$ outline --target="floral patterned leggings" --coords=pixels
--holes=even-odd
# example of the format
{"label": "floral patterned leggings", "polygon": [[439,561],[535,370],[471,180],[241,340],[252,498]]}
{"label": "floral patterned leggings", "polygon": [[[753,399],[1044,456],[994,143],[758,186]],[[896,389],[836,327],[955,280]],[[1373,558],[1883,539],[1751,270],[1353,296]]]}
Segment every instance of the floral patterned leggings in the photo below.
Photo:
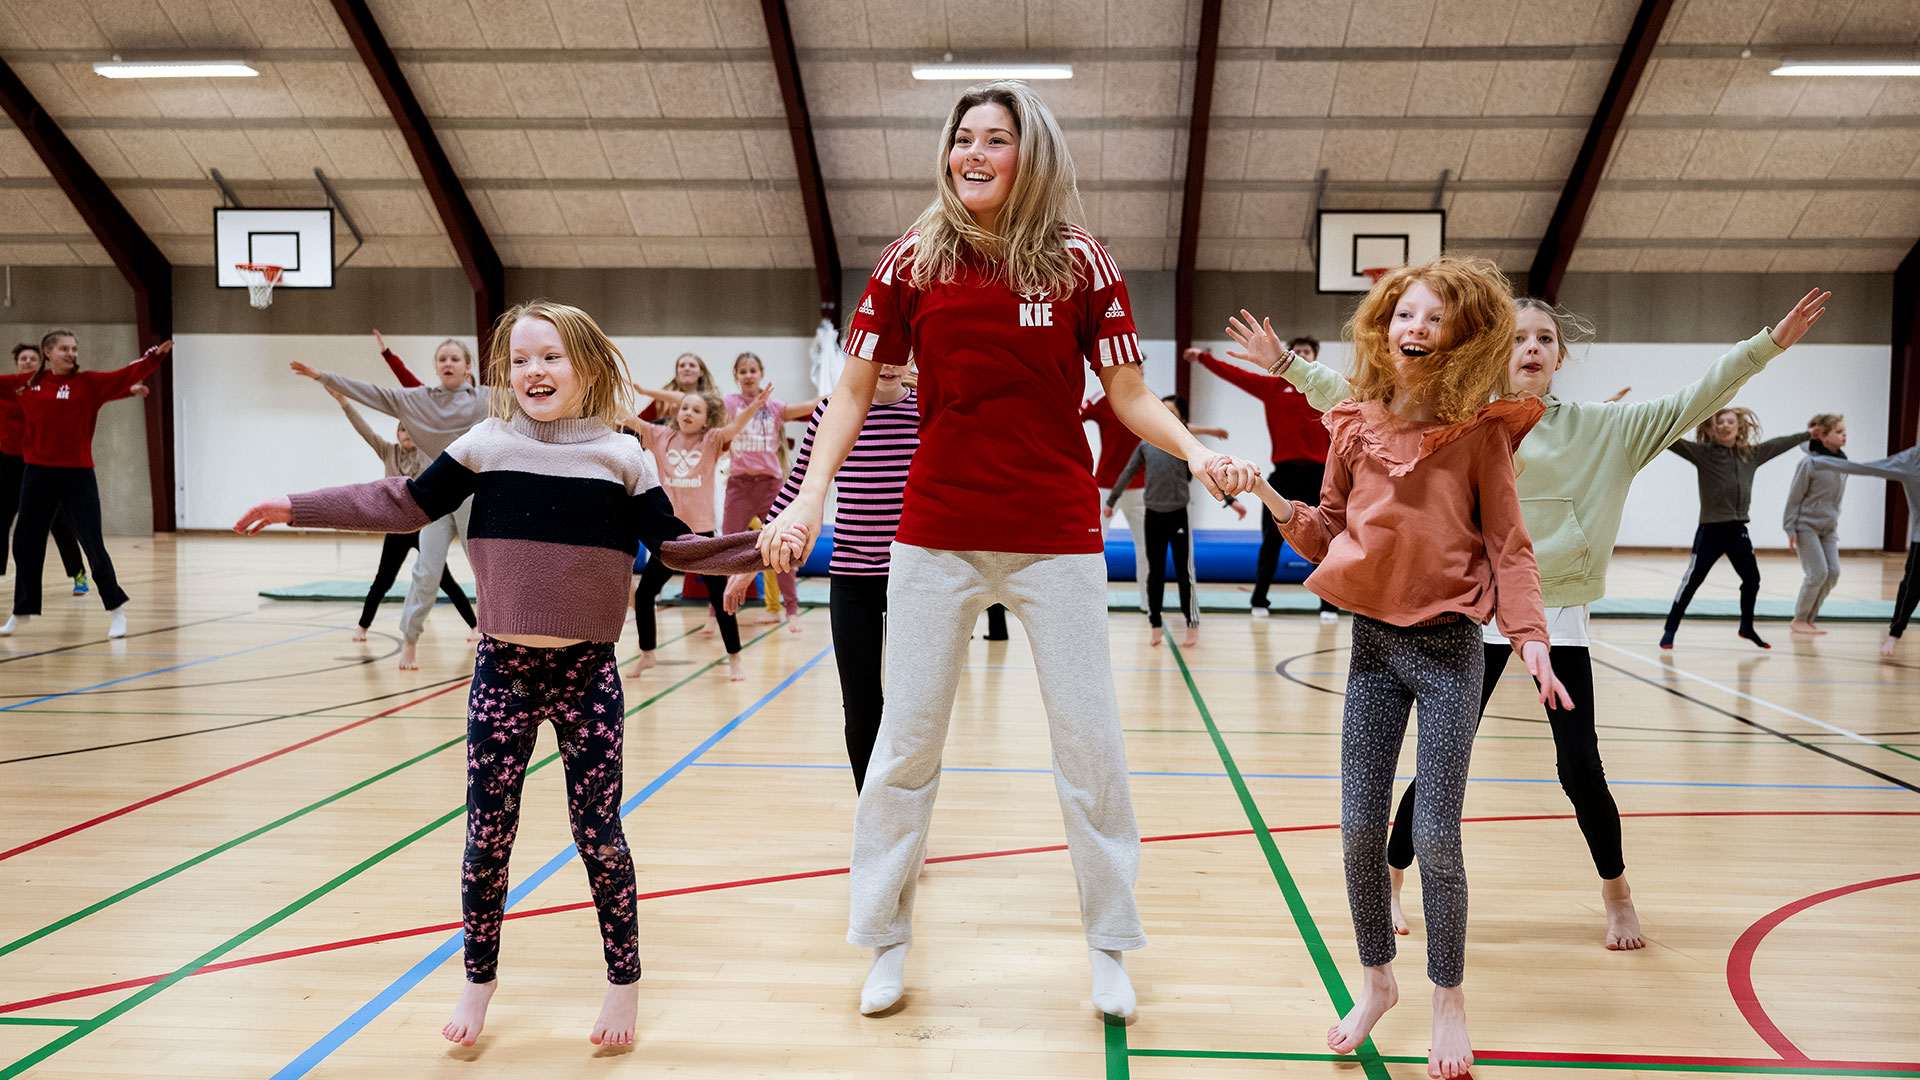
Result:
{"label": "floral patterned leggings", "polygon": [[622,787],[623,697],[612,644],[589,642],[553,649],[530,648],[485,637],[479,642],[468,713],[468,814],[461,885],[467,980],[482,984],[496,978],[504,905],[509,886],[508,861],[517,830],[524,779],[534,753],[540,721],[551,721],[557,733],[567,785],[571,828],[596,904],[610,983],[627,985],[640,979],[634,866],[619,817]]}

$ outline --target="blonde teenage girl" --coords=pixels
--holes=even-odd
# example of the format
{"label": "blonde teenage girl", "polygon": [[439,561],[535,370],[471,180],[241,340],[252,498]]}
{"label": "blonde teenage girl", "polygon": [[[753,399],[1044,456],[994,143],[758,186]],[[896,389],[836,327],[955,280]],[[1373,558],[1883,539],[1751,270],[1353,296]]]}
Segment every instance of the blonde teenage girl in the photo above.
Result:
{"label": "blonde teenage girl", "polygon": [[1350,907],[1365,975],[1360,999],[1326,1039],[1337,1053],[1353,1052],[1399,995],[1390,964],[1395,954],[1386,848],[1392,782],[1411,706],[1419,705],[1415,824],[1429,934],[1427,971],[1435,986],[1429,1076],[1458,1078],[1473,1064],[1463,994],[1467,900],[1459,821],[1475,730],[1484,663],[1479,629],[1493,614],[1540,684],[1542,702],[1569,704],[1550,662],[1538,572],[1515,492],[1512,451],[1544,410],[1536,399],[1487,400],[1504,383],[1514,319],[1508,284],[1489,261],[1446,258],[1387,273],[1372,289],[1347,325],[1356,358],[1354,397],[1327,414],[1332,444],[1319,507],[1282,499],[1264,481],[1256,488],[1294,550],[1318,564],[1306,587],[1355,616],[1342,739],[1342,833]]}
{"label": "blonde teenage girl", "polygon": [[778,569],[789,569],[820,530],[825,494],[861,429],[883,365],[918,364],[922,424],[891,559],[886,653],[912,660],[887,666],[883,719],[855,816],[849,942],[875,951],[859,1007],[868,1014],[889,1008],[902,996],[915,890],[940,773],[943,747],[972,628],[989,604],[1004,602],[1028,629],[1052,738],[1056,781],[1077,881],[1097,1009],[1124,1017],[1135,1008],[1121,953],[1146,943],[1133,894],[1139,853],[1107,637],[1105,561],[1090,449],[1078,418],[1085,364],[1094,368],[1117,415],[1143,438],[1181,457],[1215,496],[1248,489],[1257,473],[1251,464],[1205,450],[1147,388],[1125,284],[1106,250],[1072,222],[1081,217],[1072,161],[1053,113],[1023,82],[995,82],[964,91],[945,122],[935,164],[935,200],[877,264],[846,339],[847,365],[816,430],[809,471],[792,503],[761,532],[761,553]]}
{"label": "blonde teenage girl", "polygon": [[642,421],[661,424],[670,423],[686,393],[718,393],[718,385],[702,359],[694,353],[683,353],[675,359],[675,376],[659,390],[633,384],[634,390],[650,399],[638,417]]}
{"label": "blonde teenage girl", "polygon": [[609,1046],[633,1042],[640,974],[633,860],[619,818],[622,789],[623,698],[613,650],[624,619],[628,569],[643,542],[651,550],[683,533],[646,453],[610,425],[623,414],[624,360],[588,314],[566,305],[535,300],[509,310],[495,326],[489,358],[492,416],[454,441],[417,480],[403,477],[276,498],[248,510],[234,528],[250,535],[268,523],[385,532],[413,531],[471,501],[471,554],[479,585],[481,630],[468,714],[467,832],[461,879],[467,985],[442,1035],[469,1047],[480,1036],[495,989],[509,858],[519,822],[521,789],[542,721],[554,724],[563,761],[573,833],[597,911],[610,988],[588,1040]]}
{"label": "blonde teenage girl", "polygon": [[1815,462],[1824,458],[1844,462],[1847,433],[1843,415],[1822,412],[1808,421],[1810,436],[1805,455],[1792,478],[1783,513],[1783,526],[1790,546],[1798,555],[1805,575],[1789,630],[1796,634],[1818,635],[1827,633],[1814,625],[1821,607],[1840,577],[1837,530],[1845,482],[1844,475],[1815,467]]}

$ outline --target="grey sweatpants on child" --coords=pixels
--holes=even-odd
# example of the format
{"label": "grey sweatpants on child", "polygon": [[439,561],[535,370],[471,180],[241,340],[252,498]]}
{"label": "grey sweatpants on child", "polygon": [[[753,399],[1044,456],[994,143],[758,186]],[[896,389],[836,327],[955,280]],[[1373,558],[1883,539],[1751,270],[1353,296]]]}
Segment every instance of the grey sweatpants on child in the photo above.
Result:
{"label": "grey sweatpants on child", "polygon": [[1053,752],[1053,772],[1089,947],[1110,950],[1138,949],[1146,942],[1133,895],[1140,853],[1109,651],[1104,556],[1095,554],[1050,555],[934,550],[896,543],[891,546],[883,717],[856,809],[850,879],[850,944],[876,947],[911,941],[915,892],[941,773],[942,754],[959,682],[977,617],[992,603],[1004,604],[1025,627],[1032,646]]}
{"label": "grey sweatpants on child", "polygon": [[1431,626],[1403,628],[1357,614],[1353,622],[1351,656],[1342,732],[1342,837],[1348,895],[1362,965],[1383,966],[1396,956],[1396,941],[1391,922],[1387,842],[1393,783],[1410,710],[1418,702],[1417,782],[1412,837],[1419,864],[1428,949],[1428,975],[1437,987],[1455,987],[1463,981],[1468,898],[1460,824],[1473,740],[1477,729],[1485,658],[1478,625],[1466,618]]}
{"label": "grey sweatpants on child", "polygon": [[1796,550],[1805,575],[1796,603],[1796,618],[1802,621],[1811,621],[1818,613],[1825,600],[1837,584],[1840,573],[1837,532],[1831,531],[1823,533],[1802,527],[1796,531]]}
{"label": "grey sweatpants on child", "polygon": [[[405,641],[414,642],[420,637],[428,614],[437,602],[442,574],[456,533],[464,545],[473,500],[470,496],[453,512],[431,522],[420,531],[420,543],[415,559],[408,591],[399,616],[400,630]],[[474,601],[482,602],[477,592]]]}

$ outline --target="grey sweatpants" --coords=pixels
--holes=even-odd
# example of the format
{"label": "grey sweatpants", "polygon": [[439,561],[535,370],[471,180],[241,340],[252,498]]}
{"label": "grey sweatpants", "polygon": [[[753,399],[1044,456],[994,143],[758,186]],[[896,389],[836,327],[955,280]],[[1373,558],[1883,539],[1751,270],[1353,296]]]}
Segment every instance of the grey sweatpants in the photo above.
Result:
{"label": "grey sweatpants", "polygon": [[1133,897],[1140,850],[1109,653],[1104,557],[1096,554],[1051,555],[935,550],[895,543],[891,546],[883,717],[856,809],[850,879],[850,944],[877,947],[911,941],[915,891],[941,773],[942,752],[976,617],[991,604],[1002,603],[1022,622],[1031,642],[1052,745],[1053,771],[1089,947],[1112,950],[1138,949],[1146,940]]}
{"label": "grey sweatpants", "polygon": [[1388,964],[1396,955],[1396,944],[1391,922],[1387,843],[1393,780],[1411,708],[1419,703],[1413,842],[1419,864],[1428,948],[1428,976],[1437,987],[1455,987],[1463,981],[1468,896],[1460,824],[1473,740],[1477,729],[1485,658],[1479,628],[1468,618],[1430,627],[1399,627],[1357,614],[1353,623],[1351,657],[1342,733],[1342,838],[1349,903],[1362,965],[1370,967]]}
{"label": "grey sweatpants", "polygon": [[1837,584],[1840,572],[1837,532],[1822,533],[1803,528],[1796,531],[1796,548],[1804,574],[1803,584],[1799,592],[1795,608],[1796,618],[1802,621],[1811,621],[1817,615],[1825,600]]}
{"label": "grey sweatpants", "polygon": [[[1139,595],[1139,608],[1144,614],[1148,609],[1146,583],[1146,569],[1147,565],[1144,520],[1145,507],[1144,488],[1130,488],[1124,490],[1116,505],[1116,512],[1122,516],[1131,536],[1135,555],[1135,581]],[[1111,489],[1100,489],[1099,496],[1101,505],[1105,505]]]}
{"label": "grey sweatpants", "polygon": [[[401,632],[405,641],[414,642],[420,637],[428,614],[437,601],[442,574],[456,531],[464,546],[467,535],[472,502],[471,496],[453,512],[431,522],[420,531],[420,546],[413,565],[411,582],[399,618]],[[475,603],[483,602],[476,590]]]}

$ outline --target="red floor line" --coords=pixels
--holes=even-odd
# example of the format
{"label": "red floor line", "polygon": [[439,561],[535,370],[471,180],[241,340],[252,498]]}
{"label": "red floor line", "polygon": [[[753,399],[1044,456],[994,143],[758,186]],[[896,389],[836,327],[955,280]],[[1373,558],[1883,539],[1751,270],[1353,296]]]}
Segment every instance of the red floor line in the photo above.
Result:
{"label": "red floor line", "polygon": [[253,759],[108,812],[0,853],[0,862],[96,826],[231,775],[425,702],[466,685],[461,682],[417,699],[325,732]]}
{"label": "red floor line", "polygon": [[1575,1062],[1606,1064],[1652,1064],[1718,1067],[1766,1068],[1790,1065],[1794,1067],[1870,1071],[1904,1072],[1920,1069],[1920,1063],[1817,1060],[1803,1057],[1789,1062],[1767,1058],[1672,1055],[1615,1054],[1536,1051],[1505,1051],[1474,1049],[1474,1056],[1480,1060],[1517,1060]]}
{"label": "red floor line", "polygon": [[1769,933],[1794,915],[1832,899],[1878,887],[1920,880],[1920,874],[1907,874],[1837,887],[1792,902],[1779,908],[1752,924],[1736,941],[1729,954],[1726,971],[1729,990],[1744,1017],[1755,1032],[1784,1058],[1797,1064],[1807,1063],[1808,1058],[1774,1023],[1758,1000],[1752,977],[1753,958],[1760,944]]}
{"label": "red floor line", "polygon": [[[209,965],[191,973],[195,976],[395,940],[457,930],[462,924],[450,922],[318,944]],[[637,894],[640,901],[791,881],[846,875],[847,866],[682,887]],[[155,975],[73,990],[0,1005],[0,1015],[151,984],[167,976]],[[1693,811],[1689,812],[1645,812],[1622,816],[1641,817],[1801,816],[1920,816],[1920,811]],[[1066,851],[1066,844],[941,856],[928,859],[928,863],[949,863],[1020,855]],[[1252,829],[1236,829],[1142,837],[1142,844],[1251,835]],[[1480,816],[1463,819],[1463,823],[1493,823],[1575,819],[1571,814]],[[591,909],[590,900],[507,913],[506,920]],[[1270,827],[1270,833],[1338,830],[1338,823]]]}

